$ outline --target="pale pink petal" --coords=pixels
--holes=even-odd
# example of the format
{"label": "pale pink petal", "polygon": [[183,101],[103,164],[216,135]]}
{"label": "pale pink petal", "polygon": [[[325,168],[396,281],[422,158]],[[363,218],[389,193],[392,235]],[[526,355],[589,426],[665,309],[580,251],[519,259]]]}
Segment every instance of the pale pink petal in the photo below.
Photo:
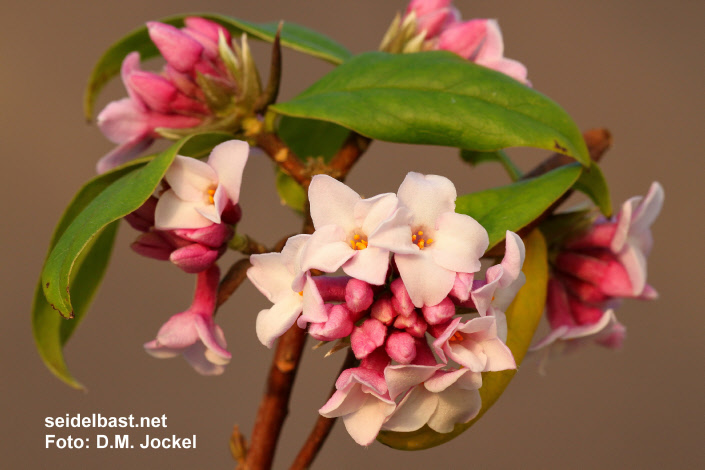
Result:
{"label": "pale pink petal", "polygon": [[632,289],[631,290],[632,295],[639,296],[645,288],[647,275],[647,266],[646,259],[643,252],[637,248],[627,244],[617,256],[619,261],[627,272]]}
{"label": "pale pink petal", "polygon": [[404,393],[412,387],[422,383],[429,379],[443,365],[437,364],[433,366],[413,365],[395,365],[386,367],[384,371],[384,376],[388,386],[390,395],[392,399],[396,399],[400,395]]}
{"label": "pale pink petal", "polygon": [[302,310],[302,297],[296,293],[292,294],[276,303],[269,309],[265,309],[259,312],[256,321],[256,333],[258,338],[266,347],[271,348],[277,338],[286,332],[295,322]]}
{"label": "pale pink petal", "polygon": [[343,421],[347,431],[350,435],[359,445],[366,446],[371,444],[375,439],[382,425],[389,415],[393,413],[396,405],[392,402],[384,401],[368,393],[367,399],[363,404],[356,412],[343,416]]}
{"label": "pale pink petal", "polygon": [[400,275],[415,306],[420,308],[424,305],[435,305],[441,302],[448,294],[453,286],[456,273],[438,265],[434,260],[430,250],[421,250],[415,255],[406,255],[396,254],[395,259]]}
{"label": "pale pink petal", "polygon": [[199,316],[195,322],[195,327],[200,339],[207,349],[206,356],[211,362],[222,365],[228,364],[231,358],[231,353],[226,350],[227,345],[222,330],[219,326],[215,325],[211,317],[206,318]]}
{"label": "pale pink petal", "polygon": [[220,144],[213,148],[208,160],[208,164],[214,169],[217,174],[218,184],[218,189],[223,188],[229,199],[233,204],[238,204],[243,171],[248,159],[249,151],[249,146],[246,142],[238,140],[232,140]]}
{"label": "pale pink petal", "polygon": [[438,395],[428,391],[422,386],[415,386],[403,399],[397,406],[394,412],[383,426],[383,429],[398,432],[410,432],[419,429],[426,424],[436,409],[438,401]]}
{"label": "pale pink petal", "polygon": [[214,223],[200,214],[197,209],[203,205],[202,202],[191,202],[180,199],[172,190],[168,190],[161,195],[155,211],[155,228],[162,230],[189,228],[202,228],[210,226]]}
{"label": "pale pink petal", "polygon": [[160,359],[164,359],[176,357],[182,354],[183,350],[182,348],[168,348],[158,343],[156,339],[151,341],[144,344],[145,351],[153,357]]}
{"label": "pale pink petal", "polygon": [[454,212],[457,193],[453,183],[445,177],[434,175],[423,175],[419,173],[409,172],[400,186],[397,194],[400,204],[410,209],[413,215],[413,224],[430,228],[435,228],[438,217],[445,212]]}
{"label": "pale pink petal", "polygon": [[355,383],[343,389],[338,389],[330,398],[319,410],[319,414],[325,417],[331,418],[335,418],[355,412],[364,404],[369,394],[363,392],[359,384]]}
{"label": "pale pink petal", "polygon": [[315,175],[309,187],[309,197],[311,209],[311,217],[317,231],[327,225],[335,225],[340,227],[346,235],[356,228],[354,217],[355,204],[362,199],[357,193],[344,184],[327,175]]}
{"label": "pale pink petal", "polygon": [[354,205],[353,212],[354,219],[356,227],[360,227],[363,233],[370,237],[378,227],[394,213],[398,206],[397,196],[392,193],[385,193],[369,198],[360,200]]}
{"label": "pale pink petal", "polygon": [[368,233],[368,242],[370,246],[374,246],[386,249],[394,253],[407,254],[413,254],[419,252],[419,247],[412,242],[411,225],[412,213],[406,208],[402,207],[397,210],[386,220],[371,234]]}
{"label": "pale pink petal", "polygon": [[485,21],[486,33],[485,39],[480,50],[475,60],[491,60],[502,59],[504,52],[504,48],[502,35],[500,29],[496,20],[489,19],[491,20],[479,20],[481,21]]}
{"label": "pale pink petal", "polygon": [[192,201],[207,204],[207,191],[210,189],[216,189],[218,182],[218,176],[214,169],[206,163],[194,158],[180,156],[176,155],[174,161],[165,174],[165,178],[176,195],[181,199],[185,201]]}
{"label": "pale pink petal", "polygon": [[654,222],[661,210],[664,200],[664,192],[662,186],[657,182],[653,182],[648,192],[637,208],[634,212],[632,222],[630,229],[630,235],[647,231]]}
{"label": "pale pink petal", "polygon": [[369,246],[362,250],[356,250],[353,254],[342,266],[343,271],[350,276],[365,282],[376,285],[381,285],[385,283],[387,273],[389,265],[389,252],[385,249]]}
{"label": "pale pink petal", "polygon": [[438,394],[438,402],[436,410],[429,420],[428,424],[430,428],[440,433],[447,433],[453,431],[455,423],[466,423],[476,416],[479,412],[481,408],[481,398],[477,390],[465,390],[457,388],[451,388]]}
{"label": "pale pink petal", "polygon": [[223,364],[217,364],[209,361],[206,355],[207,349],[201,342],[197,342],[182,352],[187,361],[199,374],[211,376],[216,375],[220,375],[224,372],[225,368]]}
{"label": "pale pink petal", "polygon": [[96,169],[97,173],[101,174],[113,169],[135,158],[146,149],[150,147],[154,140],[146,135],[140,135],[131,140],[124,143],[116,147],[111,151],[105,155],[97,162]]}
{"label": "pale pink petal", "polygon": [[293,275],[289,269],[283,262],[283,255],[280,253],[267,253],[253,255],[249,258],[253,266],[247,270],[247,275],[250,280],[260,292],[268,298],[271,302],[275,303],[284,298],[288,298],[290,294],[294,292],[291,287]]}
{"label": "pale pink petal", "polygon": [[303,307],[303,313],[299,320],[299,326],[303,328],[302,323],[304,326],[306,322],[318,323],[325,322],[328,318],[328,314],[323,300],[319,292],[316,284],[312,279],[311,275],[307,273],[302,295]]}
{"label": "pale pink petal", "polygon": [[173,315],[160,329],[157,335],[156,340],[159,345],[169,348],[176,349],[187,347],[197,341],[198,335],[194,323],[197,316],[192,313],[187,311],[179,314]]}
{"label": "pale pink petal", "polygon": [[328,273],[332,273],[339,269],[342,265],[356,253],[345,240],[345,232],[338,225],[327,225],[316,230],[304,247],[302,254],[301,268],[304,270],[317,269]]}
{"label": "pale pink petal", "polygon": [[469,273],[479,271],[481,267],[480,259],[489,245],[489,240],[487,232],[476,220],[466,215],[449,212],[440,215],[437,221],[437,229],[433,244],[427,248],[432,254],[434,261],[442,267],[452,271]]}
{"label": "pale pink petal", "polygon": [[141,139],[147,138],[151,129],[148,123],[148,119],[143,109],[139,106],[135,100],[128,98],[110,102],[97,116],[97,123],[102,133],[112,142],[118,144]]}

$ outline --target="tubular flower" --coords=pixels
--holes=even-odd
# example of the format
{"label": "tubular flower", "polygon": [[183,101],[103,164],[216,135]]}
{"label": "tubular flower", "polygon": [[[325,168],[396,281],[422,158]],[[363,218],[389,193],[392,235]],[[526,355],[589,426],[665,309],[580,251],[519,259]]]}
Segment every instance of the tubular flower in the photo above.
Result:
{"label": "tubular flower", "polygon": [[388,30],[379,49],[394,53],[407,53],[428,50],[445,50],[453,52],[470,61],[505,74],[524,84],[529,85],[526,66],[517,61],[504,57],[504,47],[502,35],[497,21],[492,19],[474,19],[462,22],[459,11],[451,5],[451,0],[411,0],[403,17],[397,16]]}
{"label": "tubular flower", "polygon": [[233,131],[238,129],[242,119],[251,113],[255,101],[261,92],[261,84],[244,35],[241,47],[232,42],[229,32],[219,24],[200,18],[185,18],[185,27],[181,29],[166,24],[151,22],[147,24],[150,37],[167,63],[160,74],[140,70],[140,54],[134,51],[125,57],[121,70],[121,77],[129,97],[108,104],[98,115],[97,122],[104,135],[119,146],[101,158],[97,165],[97,173],[103,173],[134,158],[149,147],[156,138],[174,139],[200,131],[215,130]]}
{"label": "tubular flower", "polygon": [[213,316],[215,309],[219,277],[219,268],[213,264],[210,268],[198,274],[196,289],[193,302],[189,309],[173,316],[159,330],[156,339],[144,345],[146,351],[151,355],[158,358],[170,358],[181,354],[198,373],[205,375],[218,375],[223,373],[225,365],[229,363],[232,355],[225,349],[227,345],[221,328],[214,323]]}
{"label": "tubular flower", "polygon": [[218,145],[213,149],[207,163],[193,158],[177,156],[172,165],[165,174],[165,180],[170,188],[161,194],[155,210],[155,228],[159,230],[178,229],[198,229],[221,223],[221,216],[228,206],[236,206],[238,202],[243,170],[248,157],[249,147],[247,142],[232,140]]}
{"label": "tubular flower", "polygon": [[480,224],[469,216],[455,213],[455,201],[457,194],[454,185],[446,178],[434,175],[423,175],[411,172],[406,177],[398,191],[399,204],[410,213],[409,226],[410,230],[404,243],[392,250],[395,254],[394,258],[401,277],[415,307],[439,304],[448,294],[454,285],[457,273],[473,273],[480,270],[480,259],[489,245],[488,233]]}
{"label": "tubular flower", "polygon": [[363,199],[354,191],[342,183],[326,175],[315,175],[308,190],[311,206],[311,216],[316,231],[309,241],[303,254],[302,265],[303,269],[317,269],[327,272],[334,272],[341,267],[345,273],[357,279],[376,285],[383,285],[389,264],[389,246],[400,246],[408,237],[407,219],[398,210],[397,197],[393,194],[384,194],[367,199]]}
{"label": "tubular flower", "polygon": [[660,184],[654,181],[645,197],[634,197],[624,203],[618,215],[613,219],[599,220],[590,226],[588,230],[577,234],[553,248],[555,254],[548,286],[546,314],[551,330],[549,334],[533,346],[532,351],[550,347],[550,353],[573,351],[579,345],[593,342],[612,348],[620,347],[625,336],[625,327],[617,321],[614,310],[624,298],[633,298],[647,300],[655,299],[658,295],[654,288],[646,283],[647,272],[646,259],[651,250],[653,243],[650,227],[658,216],[663,203],[664,193]]}

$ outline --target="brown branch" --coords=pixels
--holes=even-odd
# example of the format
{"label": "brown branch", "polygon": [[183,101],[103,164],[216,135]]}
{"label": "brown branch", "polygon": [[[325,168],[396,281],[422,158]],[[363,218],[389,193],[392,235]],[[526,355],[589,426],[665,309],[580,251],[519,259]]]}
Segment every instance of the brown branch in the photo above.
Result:
{"label": "brown branch", "polygon": [[281,430],[289,408],[289,401],[302,352],[306,339],[306,331],[294,324],[278,341],[266,388],[265,394],[260,404],[250,441],[252,446],[248,449],[245,465],[246,470],[267,470],[271,468],[275,450]]}
{"label": "brown branch", "polygon": [[341,180],[343,180],[360,157],[367,149],[371,143],[371,139],[360,135],[354,132],[351,132],[341,148],[331,160],[330,165],[331,175]]}
{"label": "brown branch", "polygon": [[[612,135],[607,129],[601,128],[587,130],[583,135],[585,141],[591,158],[594,162],[599,162],[603,156],[612,144]],[[560,154],[553,154],[533,169],[525,174],[521,179],[523,180],[539,176],[557,168],[575,162],[573,158]],[[536,219],[529,224],[518,231],[519,236],[524,237],[555,211],[564,202],[573,194],[574,189],[569,189]],[[485,256],[492,257],[501,257],[505,249],[505,245],[502,241],[485,254]]]}
{"label": "brown branch", "polygon": [[254,135],[253,137],[257,146],[264,150],[267,155],[295,180],[306,189],[309,185],[311,176],[302,162],[276,134],[269,132],[261,132]]}
{"label": "brown branch", "polygon": [[[324,444],[336,421],[336,418],[329,418],[319,415],[314,427],[289,470],[301,470],[308,469]],[[348,350],[346,357],[342,365],[338,376],[345,370],[352,367],[356,360],[351,348]],[[333,386],[329,396],[333,396],[337,388]]]}

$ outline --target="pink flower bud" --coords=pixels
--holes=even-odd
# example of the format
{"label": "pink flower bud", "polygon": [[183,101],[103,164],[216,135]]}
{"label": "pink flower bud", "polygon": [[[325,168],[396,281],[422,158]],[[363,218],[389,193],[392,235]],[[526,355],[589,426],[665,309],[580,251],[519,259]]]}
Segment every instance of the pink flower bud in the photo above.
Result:
{"label": "pink flower bud", "polygon": [[414,338],[409,333],[397,331],[392,333],[386,341],[385,350],[390,358],[401,364],[408,364],[412,362],[416,355],[416,343]]}
{"label": "pink flower bud", "polygon": [[428,323],[433,325],[445,322],[455,315],[455,304],[447,297],[438,304],[433,306],[423,306],[422,309],[423,316]]}
{"label": "pink flower bud", "polygon": [[374,294],[372,289],[368,283],[357,279],[351,278],[347,284],[345,292],[345,301],[349,309],[354,313],[362,312],[369,308],[373,301]]}
{"label": "pink flower bud", "polygon": [[177,28],[173,26],[157,22],[147,22],[150,37],[166,61],[170,65],[179,71],[184,72],[191,70],[200,58],[203,51],[203,46],[197,41]]}
{"label": "pink flower bud", "polygon": [[171,253],[169,260],[179,268],[188,273],[196,273],[201,272],[213,265],[221,253],[217,250],[212,249],[197,243],[195,243],[176,250]]}
{"label": "pink flower bud", "polygon": [[194,229],[175,229],[170,232],[174,233],[177,236],[189,241],[207,246],[213,248],[220,248],[223,244],[228,242],[232,238],[234,233],[231,227],[222,223],[220,224],[212,224],[206,227]]}
{"label": "pink flower bud", "polygon": [[125,221],[129,223],[133,228],[139,231],[146,232],[154,225],[154,216],[156,205],[158,200],[155,196],[151,196],[145,203],[133,212],[124,217]]}
{"label": "pink flower bud", "polygon": [[312,337],[320,341],[331,341],[346,337],[352,333],[354,325],[352,319],[352,312],[344,305],[335,305],[328,311],[328,320],[323,323],[313,323],[309,324],[308,331]]}
{"label": "pink flower bud", "polygon": [[355,327],[351,335],[351,346],[356,358],[361,359],[367,356],[373,351],[383,344],[386,336],[387,329],[385,325],[378,320],[370,318],[364,321],[362,325]]}
{"label": "pink flower bud", "polygon": [[175,247],[159,231],[152,231],[141,234],[131,245],[131,247],[134,251],[143,256],[159,260],[168,260]]}
{"label": "pink flower bud", "polygon": [[371,312],[371,317],[376,319],[380,321],[386,325],[390,325],[394,319],[397,315],[397,314],[392,305],[392,300],[387,297],[379,299],[372,305]]}
{"label": "pink flower bud", "polygon": [[407,290],[401,278],[398,278],[391,283],[390,288],[393,295],[392,304],[396,312],[401,315],[409,315],[415,308]]}
{"label": "pink flower bud", "polygon": [[429,325],[424,321],[422,317],[412,310],[409,315],[398,315],[394,323],[394,327],[401,330],[405,330],[413,336],[418,337],[423,337]]}

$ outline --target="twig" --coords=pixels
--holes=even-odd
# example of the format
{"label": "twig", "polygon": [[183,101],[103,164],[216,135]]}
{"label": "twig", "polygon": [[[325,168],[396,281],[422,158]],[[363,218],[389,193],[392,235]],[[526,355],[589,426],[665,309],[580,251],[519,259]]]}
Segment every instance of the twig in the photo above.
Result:
{"label": "twig", "polygon": [[234,263],[220,282],[217,297],[216,309],[225,303],[229,298],[242,283],[246,277],[247,271],[252,265],[247,257]]}
{"label": "twig", "polygon": [[[585,141],[591,158],[594,162],[599,162],[603,156],[610,147],[612,143],[612,135],[607,129],[601,128],[587,130],[583,135]],[[523,176],[522,180],[539,176],[559,167],[575,162],[573,158],[558,154],[553,154]],[[570,189],[565,193],[548,208],[536,219],[518,231],[519,236],[523,237],[540,224],[545,218],[549,216],[564,202],[571,196],[574,190]],[[492,257],[501,257],[505,249],[505,245],[502,241],[485,254],[485,256]]]}
{"label": "twig", "polygon": [[351,132],[341,148],[331,160],[330,165],[331,171],[331,175],[341,180],[343,180],[360,157],[367,149],[371,143],[371,139],[360,135],[354,132]]}
{"label": "twig", "polygon": [[261,132],[253,135],[256,145],[259,147],[290,176],[306,189],[310,182],[310,176],[304,164],[276,134],[269,132]]}
{"label": "twig", "polygon": [[[308,469],[319,452],[332,429],[335,423],[337,418],[329,418],[319,415],[315,425],[289,470],[303,470]],[[351,348],[349,349],[340,370],[338,376],[345,370],[352,367],[356,360]],[[336,390],[334,385],[329,396],[332,396]]]}
{"label": "twig", "polygon": [[294,324],[278,341],[265,392],[259,408],[250,441],[252,446],[248,449],[245,467],[249,470],[269,470],[272,465],[275,450],[281,430],[289,409],[289,401],[302,352],[306,339],[306,331]]}

